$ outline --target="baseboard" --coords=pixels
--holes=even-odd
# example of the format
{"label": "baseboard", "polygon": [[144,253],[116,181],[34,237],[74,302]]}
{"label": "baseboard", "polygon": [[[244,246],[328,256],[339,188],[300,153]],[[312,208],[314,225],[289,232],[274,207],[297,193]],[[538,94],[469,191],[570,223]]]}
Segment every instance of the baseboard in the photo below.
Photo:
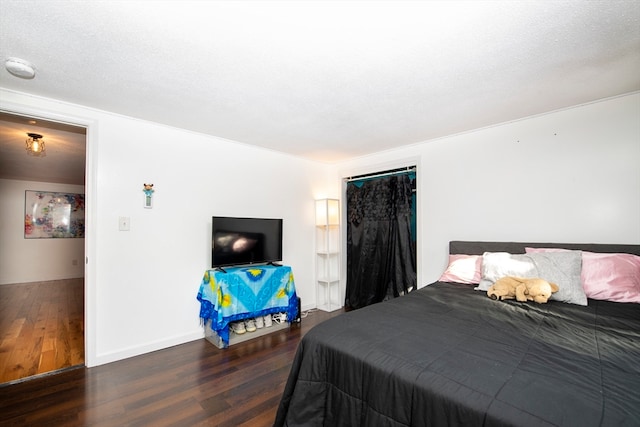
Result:
{"label": "baseboard", "polygon": [[204,332],[203,328],[199,328],[199,331],[183,335],[148,343],[141,346],[131,347],[121,350],[96,356],[95,361],[90,367],[97,366],[118,361],[167,348],[174,346],[201,339],[204,337]]}
{"label": "baseboard", "polygon": [[[101,354],[96,356],[91,365],[87,364],[87,367],[91,367],[98,366],[156,351],[204,338],[205,334],[204,328],[200,327],[199,331],[183,335],[157,341],[108,353]],[[316,305],[303,305],[300,309],[304,312],[310,310],[315,309]]]}
{"label": "baseboard", "polygon": [[312,310],[317,308],[318,307],[314,304],[310,304],[308,305],[304,305],[301,307],[301,311],[305,312],[306,311]]}

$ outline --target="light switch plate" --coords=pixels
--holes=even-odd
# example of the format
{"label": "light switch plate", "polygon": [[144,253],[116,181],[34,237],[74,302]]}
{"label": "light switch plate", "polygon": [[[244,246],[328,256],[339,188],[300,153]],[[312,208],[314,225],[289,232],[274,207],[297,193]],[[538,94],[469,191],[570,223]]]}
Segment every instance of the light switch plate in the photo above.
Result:
{"label": "light switch plate", "polygon": [[119,217],[119,230],[122,231],[129,231],[130,229],[130,217]]}

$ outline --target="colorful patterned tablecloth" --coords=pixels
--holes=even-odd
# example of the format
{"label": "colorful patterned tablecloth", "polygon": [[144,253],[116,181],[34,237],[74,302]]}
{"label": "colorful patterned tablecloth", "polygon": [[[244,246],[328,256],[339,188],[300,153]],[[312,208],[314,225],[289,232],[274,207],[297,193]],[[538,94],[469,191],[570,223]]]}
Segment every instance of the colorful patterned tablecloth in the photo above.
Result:
{"label": "colorful patterned tablecloth", "polygon": [[247,319],[274,313],[285,312],[289,322],[298,317],[298,307],[294,279],[291,267],[283,266],[262,265],[259,266],[228,268],[224,271],[216,270],[207,270],[204,274],[197,297],[201,304],[200,315],[206,328],[209,321],[211,329],[219,336],[226,347],[229,342],[229,323],[240,320]]}

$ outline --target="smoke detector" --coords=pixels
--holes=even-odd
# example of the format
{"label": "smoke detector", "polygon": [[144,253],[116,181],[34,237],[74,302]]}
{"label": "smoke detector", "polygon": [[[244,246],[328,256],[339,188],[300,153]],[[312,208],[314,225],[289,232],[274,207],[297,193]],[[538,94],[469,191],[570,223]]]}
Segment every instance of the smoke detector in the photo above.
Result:
{"label": "smoke detector", "polygon": [[5,65],[8,72],[17,77],[25,79],[30,79],[34,78],[35,74],[35,69],[33,65],[27,61],[23,60],[19,58],[15,58],[11,57],[6,60]]}

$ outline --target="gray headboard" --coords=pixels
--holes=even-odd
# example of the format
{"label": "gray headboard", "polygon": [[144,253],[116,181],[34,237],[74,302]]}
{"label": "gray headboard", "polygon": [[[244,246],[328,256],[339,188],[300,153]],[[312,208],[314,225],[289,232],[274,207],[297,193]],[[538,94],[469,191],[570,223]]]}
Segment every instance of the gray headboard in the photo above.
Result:
{"label": "gray headboard", "polygon": [[640,245],[617,244],[569,243],[534,243],[512,242],[489,242],[467,241],[451,241],[449,244],[449,254],[456,254],[481,255],[485,252],[506,252],[514,254],[520,254],[525,253],[525,247],[554,248],[563,248],[568,249],[602,253],[627,253],[640,255]]}

